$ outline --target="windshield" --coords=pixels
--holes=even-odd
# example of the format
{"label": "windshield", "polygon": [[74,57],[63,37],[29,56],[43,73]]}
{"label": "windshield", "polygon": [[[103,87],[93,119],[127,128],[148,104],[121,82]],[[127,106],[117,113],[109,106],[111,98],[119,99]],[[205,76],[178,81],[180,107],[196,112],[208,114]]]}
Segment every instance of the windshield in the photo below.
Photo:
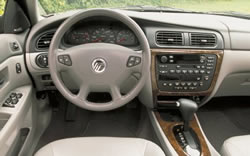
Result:
{"label": "windshield", "polygon": [[141,8],[140,12],[141,11],[148,11],[141,6],[150,6],[150,11],[153,11],[153,7],[158,8],[159,9],[154,11],[168,11],[166,10],[173,11],[179,9],[178,12],[184,11],[201,12],[212,13],[210,12],[219,13],[236,14],[241,15],[239,14],[246,15],[250,15],[250,0],[38,0],[41,14],[44,15],[53,14],[66,11],[79,9],[96,8],[117,8],[131,10],[137,10],[137,11]]}

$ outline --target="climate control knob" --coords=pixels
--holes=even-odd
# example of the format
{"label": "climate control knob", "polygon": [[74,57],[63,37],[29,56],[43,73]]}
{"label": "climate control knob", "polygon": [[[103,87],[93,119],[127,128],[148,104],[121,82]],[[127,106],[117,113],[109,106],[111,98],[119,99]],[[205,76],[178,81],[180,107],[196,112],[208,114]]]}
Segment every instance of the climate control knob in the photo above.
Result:
{"label": "climate control knob", "polygon": [[168,57],[166,56],[161,56],[160,60],[162,64],[163,63],[167,63],[168,59]]}

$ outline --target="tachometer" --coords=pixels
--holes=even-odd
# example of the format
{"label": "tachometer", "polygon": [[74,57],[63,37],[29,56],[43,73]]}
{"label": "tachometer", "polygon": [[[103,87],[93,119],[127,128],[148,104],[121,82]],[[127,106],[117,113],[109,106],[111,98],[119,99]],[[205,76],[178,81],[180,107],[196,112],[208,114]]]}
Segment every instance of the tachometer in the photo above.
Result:
{"label": "tachometer", "polygon": [[122,45],[127,46],[131,46],[136,45],[136,41],[137,43],[135,35],[129,30],[124,30],[120,31],[117,35],[116,39],[116,43]]}
{"label": "tachometer", "polygon": [[83,44],[90,42],[90,35],[88,31],[86,30],[74,30],[76,31],[72,31],[69,35],[68,40],[69,43],[74,45]]}

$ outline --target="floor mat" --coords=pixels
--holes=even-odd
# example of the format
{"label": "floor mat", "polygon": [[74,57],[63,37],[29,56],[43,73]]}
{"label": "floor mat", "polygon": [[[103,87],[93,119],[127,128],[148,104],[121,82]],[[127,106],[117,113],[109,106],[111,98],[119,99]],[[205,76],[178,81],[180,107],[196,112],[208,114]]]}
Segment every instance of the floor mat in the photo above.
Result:
{"label": "floor mat", "polygon": [[[123,137],[137,137],[137,133],[139,128],[141,116],[141,107],[137,107],[129,108],[126,106],[115,110],[103,112],[94,112],[81,109],[77,107],[75,121],[71,122],[65,120],[65,113],[67,102],[61,102],[60,107],[55,111],[53,111],[52,118],[48,128],[46,130],[42,136],[36,148],[36,151],[45,145],[53,141],[65,138],[76,137],[100,136]],[[130,103],[130,105],[134,106],[133,103],[139,103],[135,100]]]}
{"label": "floor mat", "polygon": [[119,137],[134,137],[136,136],[136,132],[131,130],[123,124],[119,123],[118,121],[106,120],[94,120],[90,121],[87,127],[82,136],[102,136]]}
{"label": "floor mat", "polygon": [[204,132],[206,135],[208,139],[218,152],[219,151],[220,151],[222,145],[225,140],[231,137],[241,135],[249,134],[250,132],[250,103],[248,98],[238,97],[236,98],[218,98],[213,100],[200,109],[197,114]]}

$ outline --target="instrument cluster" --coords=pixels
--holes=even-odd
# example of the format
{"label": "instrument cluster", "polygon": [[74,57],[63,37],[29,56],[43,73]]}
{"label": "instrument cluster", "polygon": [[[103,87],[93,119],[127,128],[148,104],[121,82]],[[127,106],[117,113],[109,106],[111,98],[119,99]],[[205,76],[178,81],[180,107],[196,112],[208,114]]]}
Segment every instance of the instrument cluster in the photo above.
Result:
{"label": "instrument cluster", "polygon": [[68,45],[72,46],[77,45],[89,43],[99,43],[97,42],[105,43],[109,43],[116,44],[129,47],[134,47],[139,45],[138,41],[135,35],[129,28],[125,26],[120,23],[104,22],[89,22],[91,23],[81,24],[76,26],[67,32],[64,38],[64,42]]}

